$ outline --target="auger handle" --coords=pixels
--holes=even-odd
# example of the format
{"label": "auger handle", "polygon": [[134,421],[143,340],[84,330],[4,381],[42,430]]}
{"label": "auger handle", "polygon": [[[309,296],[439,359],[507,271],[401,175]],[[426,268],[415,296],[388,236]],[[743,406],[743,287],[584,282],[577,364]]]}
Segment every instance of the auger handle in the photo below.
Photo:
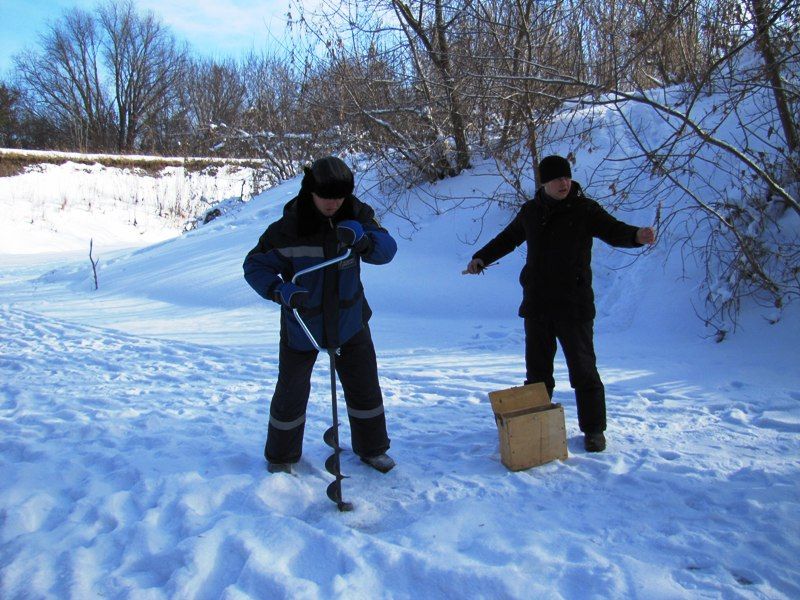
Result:
{"label": "auger handle", "polygon": [[[297,279],[301,276],[327,267],[340,262],[348,258],[351,253],[351,248],[347,248],[344,254],[334,258],[297,272],[292,279],[292,283],[297,283]],[[293,314],[311,343],[317,351],[322,352],[323,350],[317,342],[308,328],[300,316],[297,308],[293,308]],[[337,349],[334,351],[338,354],[339,350]]]}

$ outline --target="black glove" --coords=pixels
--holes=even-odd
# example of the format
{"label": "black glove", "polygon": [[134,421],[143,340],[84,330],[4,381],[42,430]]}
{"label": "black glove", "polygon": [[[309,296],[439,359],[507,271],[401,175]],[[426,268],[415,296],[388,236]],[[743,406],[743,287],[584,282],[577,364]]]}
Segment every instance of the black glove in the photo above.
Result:
{"label": "black glove", "polygon": [[352,248],[353,252],[357,254],[368,254],[372,249],[372,241],[364,232],[362,225],[358,221],[352,220],[344,220],[337,224],[337,238],[344,246]]}
{"label": "black glove", "polygon": [[297,285],[291,282],[284,282],[277,286],[274,294],[277,302],[285,306],[294,309],[304,308],[307,304],[308,298],[308,290]]}

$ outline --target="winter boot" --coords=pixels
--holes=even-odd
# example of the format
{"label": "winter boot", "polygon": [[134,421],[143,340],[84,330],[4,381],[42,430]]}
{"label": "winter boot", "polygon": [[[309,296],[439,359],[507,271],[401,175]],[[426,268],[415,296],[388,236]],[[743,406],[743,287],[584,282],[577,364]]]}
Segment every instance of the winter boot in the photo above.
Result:
{"label": "winter boot", "polygon": [[267,468],[270,473],[283,473],[292,474],[292,467],[291,463],[286,463],[268,462]]}
{"label": "winter boot", "polygon": [[603,432],[598,432],[596,433],[586,433],[584,439],[584,447],[587,452],[603,452],[606,448],[606,440]]}
{"label": "winter boot", "polygon": [[361,457],[362,462],[383,473],[386,473],[392,469],[396,464],[394,460],[386,454],[384,453],[373,457]]}

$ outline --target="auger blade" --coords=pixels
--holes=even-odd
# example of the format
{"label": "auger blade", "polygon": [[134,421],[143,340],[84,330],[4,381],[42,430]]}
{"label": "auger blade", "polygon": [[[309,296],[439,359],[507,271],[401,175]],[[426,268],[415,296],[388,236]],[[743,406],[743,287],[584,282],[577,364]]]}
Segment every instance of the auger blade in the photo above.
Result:
{"label": "auger blade", "polygon": [[336,478],[327,488],[327,496],[336,503],[339,510],[343,512],[353,510],[353,504],[342,500],[341,480],[345,478],[341,473],[339,456],[342,451],[339,445],[338,426],[339,428],[336,392],[336,381],[335,360],[338,350],[328,349],[330,361],[332,426],[322,434],[324,442],[333,449],[333,454],[326,459],[325,466],[327,471]]}
{"label": "auger blade", "polygon": [[333,502],[338,503],[342,502],[342,496],[341,483],[339,479],[337,479],[332,482],[328,486],[326,491],[327,495]]}
{"label": "auger blade", "polygon": [[338,452],[331,455],[326,459],[325,463],[325,467],[328,472],[333,475],[337,477],[342,477],[340,469],[340,463],[338,457]]}
{"label": "auger blade", "polygon": [[337,439],[337,431],[338,423],[325,431],[323,435],[323,439],[326,444],[330,447],[337,451],[341,450],[338,444]]}
{"label": "auger blade", "polygon": [[353,507],[352,503],[343,501],[341,494],[341,480],[338,478],[328,486],[326,492],[328,497],[337,504],[338,509],[342,512],[352,511]]}

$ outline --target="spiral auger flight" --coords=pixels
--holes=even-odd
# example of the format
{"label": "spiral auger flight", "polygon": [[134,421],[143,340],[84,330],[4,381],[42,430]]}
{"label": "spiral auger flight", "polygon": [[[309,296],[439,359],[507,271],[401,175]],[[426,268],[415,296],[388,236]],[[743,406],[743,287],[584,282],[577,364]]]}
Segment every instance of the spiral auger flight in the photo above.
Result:
{"label": "spiral auger flight", "polygon": [[352,510],[353,506],[352,503],[343,501],[342,496],[341,480],[347,477],[341,474],[340,463],[340,455],[342,451],[339,444],[338,425],[338,414],[336,394],[335,363],[336,350],[328,350],[330,358],[331,383],[332,395],[332,426],[326,430],[323,436],[324,442],[333,449],[333,453],[326,460],[325,464],[326,470],[335,477],[334,481],[327,487],[327,495],[332,501],[336,503],[339,510],[343,512]]}

